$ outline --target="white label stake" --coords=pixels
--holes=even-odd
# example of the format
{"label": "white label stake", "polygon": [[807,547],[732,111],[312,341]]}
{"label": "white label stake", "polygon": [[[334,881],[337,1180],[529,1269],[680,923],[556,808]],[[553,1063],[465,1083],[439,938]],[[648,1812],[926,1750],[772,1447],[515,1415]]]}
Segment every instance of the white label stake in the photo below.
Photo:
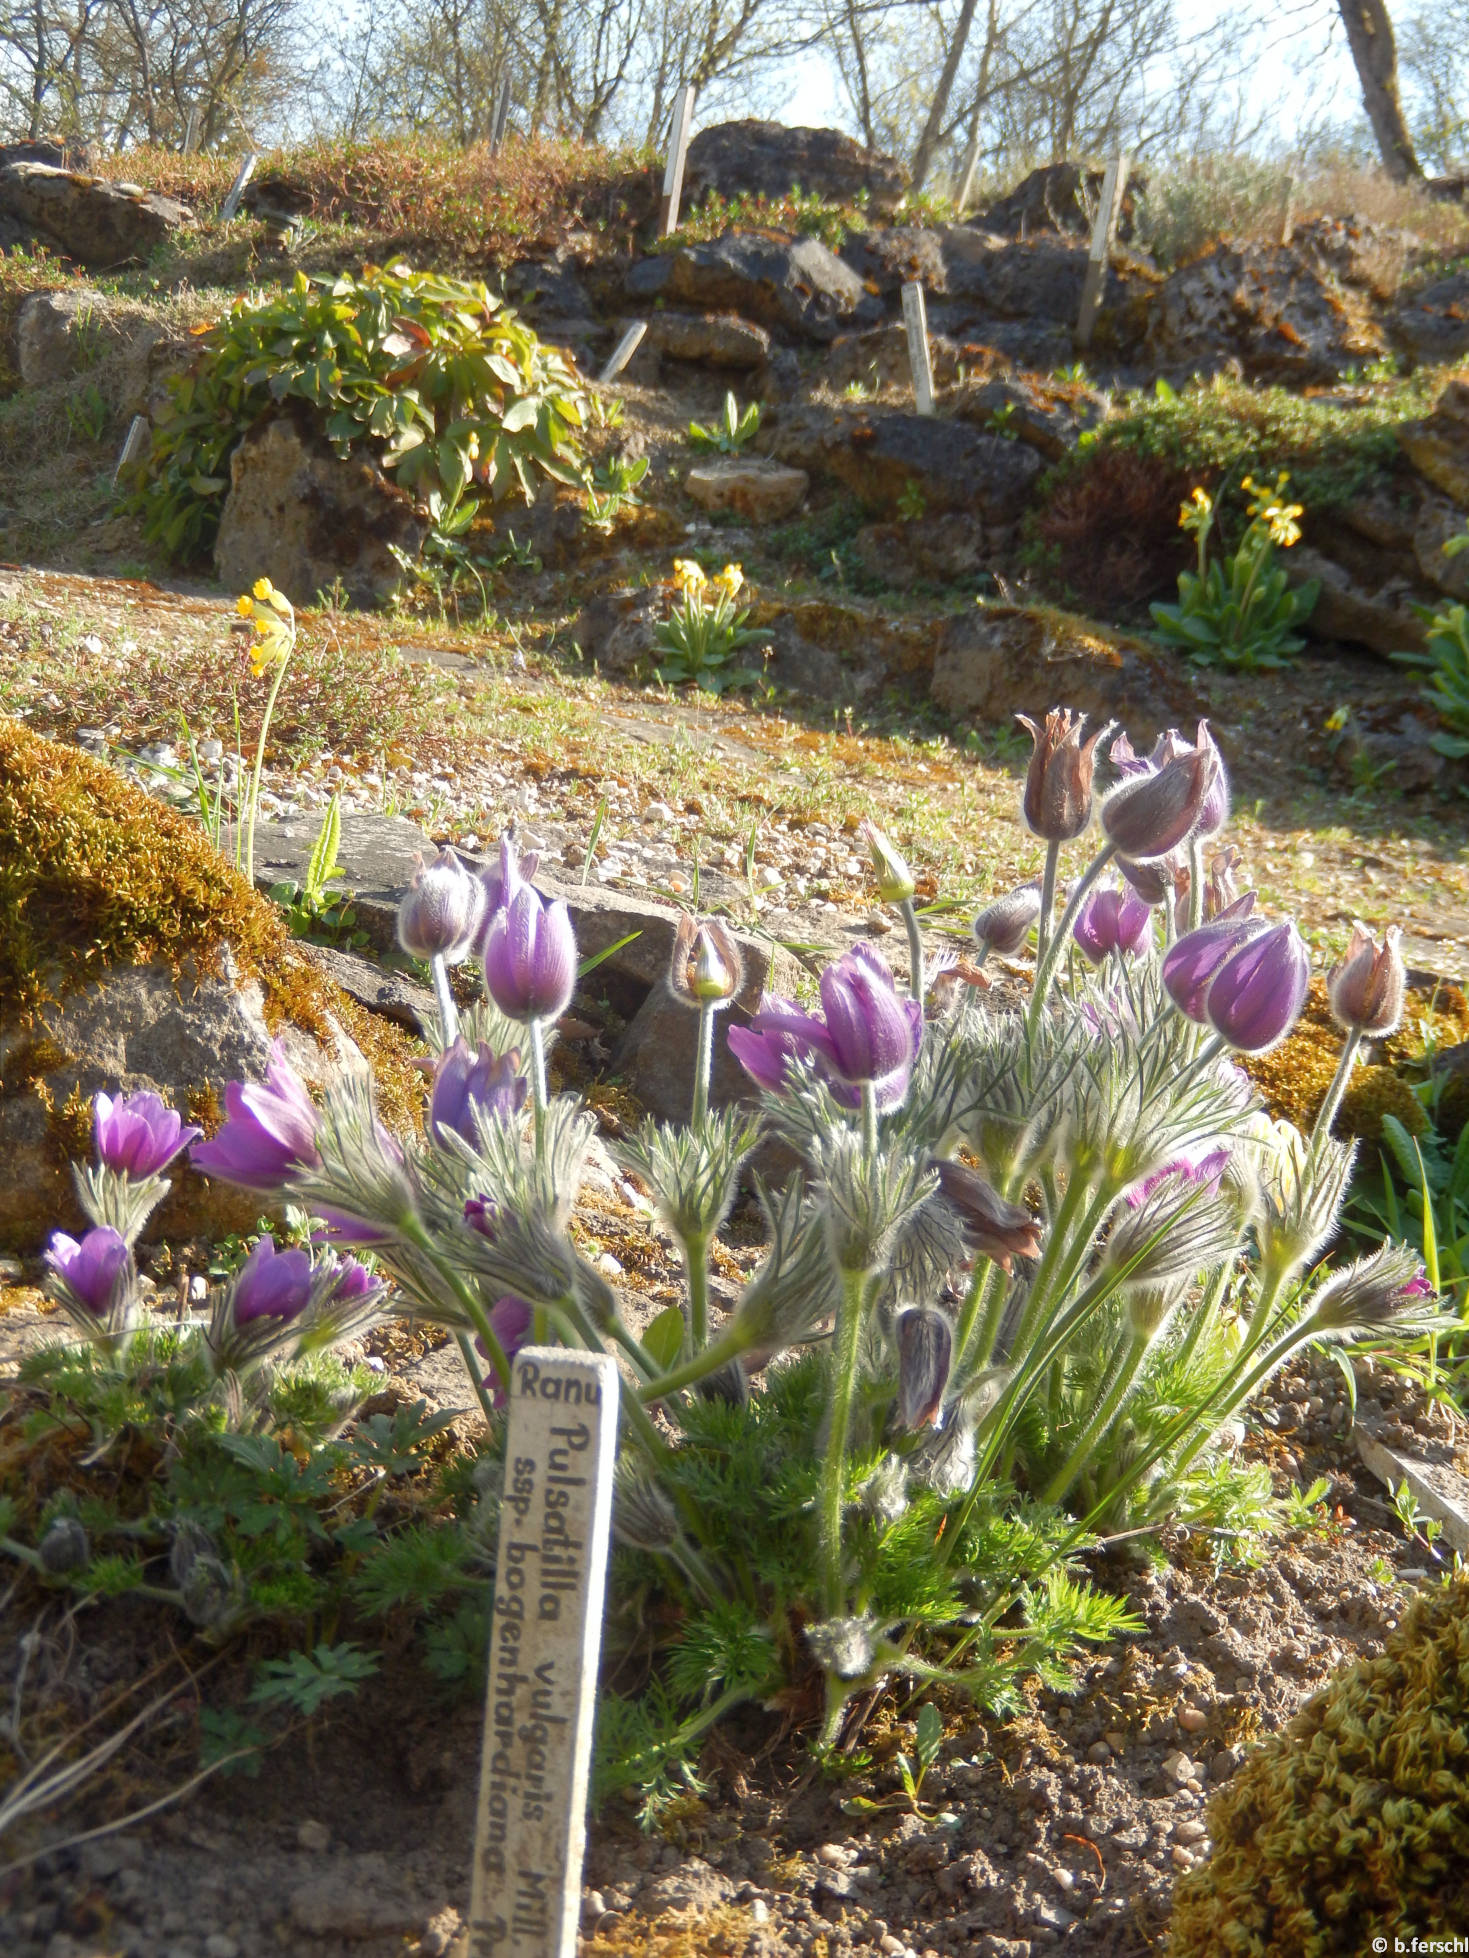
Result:
{"label": "white label stake", "polygon": [[902,310],[906,331],[916,408],[919,415],[932,416],[935,412],[934,387],[927,327],[925,298],[922,286],[917,283],[905,283],[902,288]]}
{"label": "white label stake", "polygon": [[511,84],[508,72],[502,80],[493,114],[490,138],[490,149],[492,154],[496,153],[503,143],[510,105]]}
{"label": "white label stake", "polygon": [[694,84],[686,84],[680,91],[675,104],[659,221],[660,236],[670,235],[678,226],[685,164],[696,93]]}
{"label": "white label stake", "polygon": [[1081,349],[1089,347],[1101,301],[1109,257],[1114,245],[1128,170],[1128,158],[1119,151],[1108,162],[1104,175],[1099,206],[1093,230],[1075,339]]}
{"label": "white label stake", "polygon": [[522,1348],[514,1362],[490,1649],[485,1725],[466,1949],[467,1958],[575,1958],[585,1837],[585,1816],[611,1516],[619,1381],[614,1361],[608,1356],[550,1347]]}
{"label": "white label stake", "polygon": [[242,193],[249,182],[259,157],[256,152],[247,153],[221,209],[221,222],[229,222],[235,217]]}
{"label": "white label stake", "polygon": [[139,460],[148,442],[151,428],[146,417],[139,415],[133,417],[117,460],[112,480],[112,487],[116,489],[125,470]]}
{"label": "white label stake", "polygon": [[598,377],[599,383],[605,384],[615,379],[627,365],[648,331],[648,323],[642,319],[631,323],[618,342],[611,355]]}

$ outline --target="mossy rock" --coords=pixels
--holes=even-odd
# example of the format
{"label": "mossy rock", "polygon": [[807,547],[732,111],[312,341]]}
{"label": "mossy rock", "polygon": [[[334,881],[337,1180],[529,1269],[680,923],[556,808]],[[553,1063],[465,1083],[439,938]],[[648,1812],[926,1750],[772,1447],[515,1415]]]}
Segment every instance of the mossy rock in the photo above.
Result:
{"label": "mossy rock", "polygon": [[[411,1045],[398,1030],[370,1015],[329,983],[288,933],[281,914],[216,852],[195,823],[158,803],[104,763],[32,733],[19,722],[0,719],[0,1155],[7,1168],[0,1190],[0,1248],[30,1251],[53,1229],[79,1223],[67,1164],[88,1151],[91,1097],[98,1091],[153,1089],[210,1131],[220,1120],[224,1085],[240,1074],[261,1074],[270,1039],[282,1034],[294,1063],[318,1086],[339,1066],[371,1060],[387,1122],[410,1124],[422,1098]],[[216,1234],[254,1222],[260,1205],[183,1169],[156,1225],[166,1235]]]}
{"label": "mossy rock", "polygon": [[1373,1949],[1402,1949],[1410,1939],[1462,1935],[1469,1918],[1469,1579],[1460,1577],[1420,1595],[1380,1656],[1355,1663],[1312,1699],[1284,1732],[1261,1745],[1208,1807],[1214,1850],[1208,1862],[1178,1883],[1169,1949],[1172,1958],[1356,1958]]}

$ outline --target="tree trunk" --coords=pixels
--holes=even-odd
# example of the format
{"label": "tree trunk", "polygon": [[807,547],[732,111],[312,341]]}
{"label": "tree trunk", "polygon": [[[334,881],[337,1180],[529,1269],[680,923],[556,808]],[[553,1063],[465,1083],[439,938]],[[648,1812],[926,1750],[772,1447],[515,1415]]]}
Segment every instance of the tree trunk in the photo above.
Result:
{"label": "tree trunk", "polygon": [[1385,0],[1337,0],[1360,83],[1364,103],[1388,176],[1400,183],[1424,176],[1406,124],[1399,96],[1395,39]]}
{"label": "tree trunk", "polygon": [[916,191],[922,188],[941,140],[950,94],[967,44],[978,0],[963,0],[949,51],[941,72],[929,110],[927,120],[916,149],[911,167],[912,188]]}

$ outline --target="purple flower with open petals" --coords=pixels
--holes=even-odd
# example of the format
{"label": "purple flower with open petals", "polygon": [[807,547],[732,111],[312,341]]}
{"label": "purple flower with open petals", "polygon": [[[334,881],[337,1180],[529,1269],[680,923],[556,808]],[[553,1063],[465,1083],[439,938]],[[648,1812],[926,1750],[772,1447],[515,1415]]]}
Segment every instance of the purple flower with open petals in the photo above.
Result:
{"label": "purple flower with open petals", "polygon": [[487,1044],[481,1041],[473,1053],[461,1036],[439,1057],[429,1108],[429,1132],[440,1139],[450,1131],[472,1146],[479,1144],[476,1110],[484,1119],[509,1123],[519,1113],[528,1092],[528,1082],[519,1072],[519,1054],[513,1050],[497,1058]]}
{"label": "purple flower with open petals", "polygon": [[823,1015],[808,1014],[788,999],[768,995],[747,1029],[731,1028],[728,1039],[732,1053],[759,1084],[778,1092],[784,1086],[788,1061],[793,1057],[812,1057],[825,1077],[850,1089],[875,1084],[879,1107],[895,1106],[902,1100],[922,1040],[922,1006],[898,995],[890,970],[873,948],[860,944],[825,968],[820,981]]}
{"label": "purple flower with open petals", "polygon": [[1230,1159],[1230,1149],[1220,1146],[1198,1159],[1182,1158],[1168,1163],[1130,1187],[1124,1195],[1129,1208],[1138,1209],[1167,1182],[1176,1181],[1180,1188],[1195,1187],[1217,1190]]}
{"label": "purple flower with open petals", "polygon": [[1093,964],[1100,964],[1111,954],[1134,956],[1151,942],[1151,909],[1135,889],[1125,886],[1121,889],[1106,887],[1094,889],[1085,900],[1073,927],[1074,939],[1086,956]]}
{"label": "purple flower with open petals", "polygon": [[191,1161],[197,1169],[247,1189],[277,1195],[298,1171],[319,1166],[318,1117],[302,1082],[285,1059],[283,1043],[279,1039],[272,1045],[264,1084],[230,1083],[225,1092],[227,1120],[212,1140],[192,1146]]}
{"label": "purple flower with open petals", "polygon": [[[513,1361],[515,1355],[531,1338],[535,1314],[529,1304],[515,1295],[506,1295],[498,1300],[488,1315],[491,1327],[507,1359]],[[496,1407],[504,1406],[508,1398],[508,1388],[493,1367],[483,1380]],[[481,1336],[476,1336],[475,1345],[482,1356],[489,1358],[488,1349]]]}
{"label": "purple flower with open petals", "polygon": [[94,1141],[99,1161],[112,1172],[142,1181],[160,1173],[187,1144],[204,1133],[201,1128],[192,1125],[185,1127],[178,1113],[149,1091],[122,1098],[100,1093],[94,1098]]}
{"label": "purple flower with open petals", "polygon": [[1263,922],[1252,917],[1254,892],[1244,894],[1211,922],[1183,935],[1165,954],[1162,965],[1163,984],[1175,1006],[1190,1019],[1201,1025],[1207,1023],[1206,1003],[1209,989],[1217,973],[1236,950],[1266,929]]}
{"label": "purple flower with open petals", "polygon": [[119,1301],[131,1278],[131,1259],[127,1242],[114,1228],[103,1226],[89,1230],[80,1241],[61,1231],[53,1232],[44,1255],[46,1262],[80,1306],[104,1319]]}
{"label": "purple flower with open petals", "polygon": [[310,1301],[313,1277],[312,1259],[305,1250],[278,1251],[270,1237],[259,1238],[233,1282],[232,1309],[235,1324],[242,1325],[267,1316],[287,1323],[299,1317]]}
{"label": "purple flower with open petals", "polygon": [[567,907],[562,899],[548,904],[534,888],[522,883],[507,907],[493,917],[485,944],[484,959],[487,987],[496,1005],[509,1017],[524,1022],[559,1018],[571,1001],[577,974],[577,946]]}
{"label": "purple flower with open petals", "polygon": [[1293,921],[1260,931],[1237,949],[1221,965],[1209,985],[1205,1005],[1208,1022],[1229,1045],[1241,1053],[1266,1053],[1284,1039],[1303,1010],[1310,982],[1310,955]]}

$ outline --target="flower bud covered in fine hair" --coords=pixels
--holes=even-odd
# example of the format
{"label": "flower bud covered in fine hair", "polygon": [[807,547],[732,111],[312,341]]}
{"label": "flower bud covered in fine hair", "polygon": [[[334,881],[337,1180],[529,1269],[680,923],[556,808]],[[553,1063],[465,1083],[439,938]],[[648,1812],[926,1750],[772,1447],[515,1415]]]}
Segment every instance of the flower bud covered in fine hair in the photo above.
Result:
{"label": "flower bud covered in fine hair", "polygon": [[1186,841],[1197,829],[1221,763],[1212,743],[1205,747],[1185,750],[1153,773],[1125,778],[1112,792],[1102,806],[1101,819],[1104,834],[1120,855],[1134,861],[1149,862],[1166,856]]}
{"label": "flower bud covered in fine hair", "polygon": [[1039,725],[1023,714],[1016,717],[1031,735],[1034,743],[1023,798],[1024,819],[1032,832],[1047,842],[1068,842],[1082,835],[1090,823],[1096,745],[1111,723],[1099,728],[1083,743],[1080,736],[1086,717],[1063,709],[1052,709]]}
{"label": "flower bud covered in fine hair", "polygon": [[1014,1257],[1034,1258],[1040,1255],[1040,1224],[1028,1209],[1005,1200],[982,1175],[954,1159],[935,1159],[929,1165],[937,1177],[941,1195],[958,1213],[966,1243],[1009,1273]]}
{"label": "flower bud covered in fine hair", "polygon": [[734,938],[722,921],[714,919],[698,920],[687,914],[681,916],[676,930],[668,982],[673,996],[682,1004],[697,1009],[707,1006],[722,1008],[738,996],[744,985],[744,959]]}
{"label": "flower bud covered in fine hair", "polygon": [[1406,972],[1400,949],[1401,932],[1397,926],[1388,927],[1379,948],[1367,927],[1357,920],[1346,955],[1328,977],[1327,986],[1332,1014],[1344,1028],[1374,1038],[1383,1038],[1395,1032],[1402,1018],[1406,986]]}
{"label": "flower bud covered in fine hair", "polygon": [[1317,1333],[1369,1335],[1402,1319],[1416,1319],[1431,1312],[1438,1298],[1416,1251],[1407,1245],[1388,1243],[1336,1273],[1320,1287],[1310,1305],[1308,1319]]}
{"label": "flower bud covered in fine hair", "polygon": [[547,904],[533,887],[522,885],[507,908],[495,916],[486,942],[484,958],[487,987],[494,1002],[508,1017],[524,1022],[558,1018],[568,1007],[577,981],[577,946],[566,905],[563,899]]}
{"label": "flower bud covered in fine hair", "polygon": [[430,863],[420,859],[408,889],[400,903],[397,926],[399,942],[410,956],[426,960],[440,956],[448,966],[460,963],[472,952],[485,915],[487,897],[484,883],[461,863],[454,850],[446,845]]}
{"label": "flower bud covered in fine hair", "polygon": [[863,818],[858,830],[869,851],[877,878],[879,898],[885,903],[899,904],[912,899],[916,890],[916,882],[910,867],[883,832],[870,818]]}
{"label": "flower bud covered in fine hair", "polygon": [[1207,1022],[1206,1002],[1209,988],[1218,971],[1235,950],[1265,929],[1263,922],[1252,917],[1254,892],[1247,893],[1212,922],[1182,936],[1165,954],[1162,965],[1163,986],[1176,1007],[1188,1018],[1201,1025]]}
{"label": "flower bud covered in fine hair", "polygon": [[1073,926],[1073,935],[1078,946],[1091,962],[1099,965],[1110,955],[1136,956],[1152,939],[1152,913],[1146,901],[1131,888],[1097,887],[1088,894]]}
{"label": "flower bud covered in fine hair", "polygon": [[50,1575],[59,1575],[85,1568],[90,1560],[90,1541],[87,1530],[77,1518],[58,1515],[49,1525],[38,1546],[38,1553],[43,1567]]}
{"label": "flower bud covered in fine hair", "polygon": [[996,900],[979,912],[972,923],[972,930],[982,961],[992,950],[1003,957],[1012,957],[1019,952],[1039,920],[1042,900],[1038,884],[1027,884]]}
{"label": "flower bud covered in fine hair", "polygon": [[909,1430],[938,1424],[952,1361],[953,1339],[949,1319],[935,1307],[916,1306],[902,1312],[897,1321],[897,1341],[899,1361],[898,1398],[898,1420]]}
{"label": "flower bud covered in fine hair", "polygon": [[1288,1035],[1304,1005],[1310,981],[1310,956],[1292,920],[1260,932],[1233,952],[1218,969],[1209,986],[1204,1008],[1208,1022],[1231,1047],[1243,1053],[1260,1054],[1269,1051]]}

